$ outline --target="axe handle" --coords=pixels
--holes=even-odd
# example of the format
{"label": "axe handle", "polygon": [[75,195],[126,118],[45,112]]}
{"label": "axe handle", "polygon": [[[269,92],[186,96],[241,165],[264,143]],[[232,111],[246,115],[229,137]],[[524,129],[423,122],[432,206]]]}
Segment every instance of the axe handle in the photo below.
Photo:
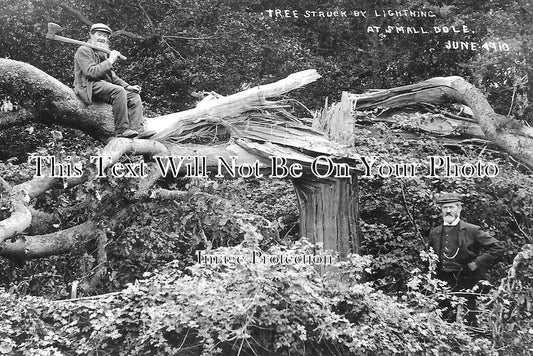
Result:
{"label": "axe handle", "polygon": [[[82,41],[77,40],[61,36],[55,35],[49,36],[51,35],[47,35],[47,38],[60,41],[63,42],[69,43],[86,46],[94,49],[100,51],[104,52],[108,54],[112,51],[109,50],[96,45]],[[128,58],[120,54],[119,58],[123,60],[125,60]]]}

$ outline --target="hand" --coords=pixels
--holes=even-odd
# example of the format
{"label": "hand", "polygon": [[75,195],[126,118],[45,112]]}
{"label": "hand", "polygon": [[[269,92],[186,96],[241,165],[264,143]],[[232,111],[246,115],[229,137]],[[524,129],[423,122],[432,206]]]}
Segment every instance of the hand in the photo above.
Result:
{"label": "hand", "polygon": [[121,55],[119,51],[113,50],[112,50],[109,55],[108,59],[113,65],[119,57]]}
{"label": "hand", "polygon": [[474,271],[478,269],[478,267],[476,263],[475,262],[471,262],[467,264],[469,265],[468,266],[471,271]]}
{"label": "hand", "polygon": [[141,87],[138,85],[128,85],[125,89],[132,92],[139,93],[141,92]]}

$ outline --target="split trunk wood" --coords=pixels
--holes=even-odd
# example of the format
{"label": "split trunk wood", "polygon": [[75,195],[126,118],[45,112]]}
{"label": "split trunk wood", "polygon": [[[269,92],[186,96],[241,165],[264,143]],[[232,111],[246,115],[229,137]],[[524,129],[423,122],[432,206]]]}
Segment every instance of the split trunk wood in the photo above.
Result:
{"label": "split trunk wood", "polygon": [[[357,179],[357,171],[353,171],[351,178],[331,179],[324,179],[308,178],[293,180],[297,195],[300,217],[300,233],[314,243],[322,243],[325,249],[338,251],[341,261],[351,253],[360,253],[362,237],[359,222],[359,199]],[[346,100],[342,100],[340,104],[335,106],[330,110],[324,110],[320,115],[316,115],[312,126],[327,134],[329,139],[340,144],[350,145],[354,139],[353,133],[354,123],[350,115],[349,107]]]}
{"label": "split trunk wood", "polygon": [[362,94],[345,94],[345,98],[349,103],[352,114],[345,119],[352,123],[356,111],[372,110],[378,108],[396,109],[418,104],[440,104],[454,102],[468,106],[472,110],[473,120],[456,117],[431,118],[430,122],[424,122],[424,118],[418,121],[421,129],[425,129],[438,135],[451,134],[487,139],[514,157],[531,170],[533,170],[533,128],[519,121],[495,112],[480,90],[460,77],[452,76],[450,77],[437,77],[415,84],[384,90],[380,90]]}
{"label": "split trunk wood", "polygon": [[[216,167],[218,163],[215,157],[220,156],[230,161],[232,156],[237,157],[236,165],[249,164],[259,161],[268,169],[271,156],[287,157],[290,163],[301,163],[308,177],[310,165],[314,158],[320,155],[357,159],[359,157],[342,146],[329,140],[323,133],[301,122],[284,111],[279,103],[267,100],[312,82],[320,77],[313,69],[294,74],[277,82],[257,87],[232,95],[205,102],[193,109],[173,114],[147,119],[147,127],[157,132],[152,140],[111,139],[100,155],[109,157],[107,165],[117,162],[124,153],[170,156],[204,156],[208,158],[208,167]],[[85,106],[68,87],[31,65],[6,59],[0,59],[0,70],[4,75],[0,79],[0,93],[17,100],[19,110],[11,112],[0,112],[0,127],[7,127],[17,123],[22,124],[32,120],[77,128],[104,141],[110,140],[113,130],[113,120],[109,104],[101,104]],[[13,188],[12,198],[17,204],[17,213],[0,223],[0,241],[3,245],[0,255],[21,258],[36,258],[66,252],[86,237],[79,232],[94,223],[89,221],[79,226],[49,234],[32,236],[16,236],[31,224],[31,212],[17,195],[32,198],[61,183],[61,179],[49,177],[32,179]],[[317,185],[306,178],[296,184],[301,212],[307,217],[314,217],[301,225],[300,235],[309,237],[312,242],[324,242],[325,246],[336,249],[340,247],[344,251],[346,232],[350,232],[348,220],[353,216],[343,213],[340,218],[335,207],[324,212],[316,209],[316,202],[305,197],[306,184]],[[182,142],[195,135],[215,132],[221,126],[231,133],[232,141],[214,146],[182,144]],[[344,201],[345,183],[337,184],[328,180],[327,185],[335,187],[335,196],[324,195],[323,207],[329,204],[337,205],[336,198]],[[156,171],[141,183],[141,193],[147,191],[162,175]],[[76,180],[70,180],[69,184],[78,184],[94,178],[93,174]],[[318,224],[324,224],[325,228],[317,229]],[[58,238],[59,244],[54,240],[54,236]]]}

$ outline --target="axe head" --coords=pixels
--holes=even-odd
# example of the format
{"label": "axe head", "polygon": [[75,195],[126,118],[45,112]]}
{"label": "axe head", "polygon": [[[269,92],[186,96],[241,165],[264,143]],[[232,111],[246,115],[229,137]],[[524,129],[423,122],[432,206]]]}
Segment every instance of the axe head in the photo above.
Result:
{"label": "axe head", "polygon": [[56,35],[56,33],[60,32],[63,28],[60,25],[50,22],[48,24],[48,31],[46,35],[46,38],[50,39],[54,39]]}

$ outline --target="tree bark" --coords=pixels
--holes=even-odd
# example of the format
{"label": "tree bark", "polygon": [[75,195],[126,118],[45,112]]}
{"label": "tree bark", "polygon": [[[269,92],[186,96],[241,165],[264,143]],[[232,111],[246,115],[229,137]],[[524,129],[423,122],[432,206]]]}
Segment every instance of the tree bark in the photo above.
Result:
{"label": "tree bark", "polygon": [[66,253],[73,250],[82,243],[88,241],[94,237],[93,232],[97,227],[95,223],[91,222],[87,222],[77,226],[49,234],[30,236],[23,236],[13,241],[5,241],[0,251],[1,256],[26,260],[51,256]]}
{"label": "tree bark", "polygon": [[13,199],[12,202],[13,210],[10,217],[0,222],[0,243],[6,239],[21,233],[28,228],[31,224],[31,213],[23,200],[18,198]]}
{"label": "tree bark", "polygon": [[297,194],[300,217],[300,236],[305,237],[313,243],[321,243],[324,249],[338,251],[342,260],[351,252],[358,253],[359,249],[357,230],[357,214],[355,196],[355,187],[349,180],[331,179],[333,180],[300,179],[293,181]]}
{"label": "tree bark", "polygon": [[[35,121],[58,124],[79,129],[98,139],[104,139],[114,134],[113,119],[109,104],[94,104],[87,107],[75,94],[72,89],[40,70],[26,63],[7,59],[0,59],[0,94],[5,94],[17,101],[22,110],[31,110]],[[0,122],[5,121],[6,116],[13,116],[13,112],[0,112]],[[23,115],[19,119],[27,121],[27,115]],[[11,120],[12,125],[15,120]]]}

